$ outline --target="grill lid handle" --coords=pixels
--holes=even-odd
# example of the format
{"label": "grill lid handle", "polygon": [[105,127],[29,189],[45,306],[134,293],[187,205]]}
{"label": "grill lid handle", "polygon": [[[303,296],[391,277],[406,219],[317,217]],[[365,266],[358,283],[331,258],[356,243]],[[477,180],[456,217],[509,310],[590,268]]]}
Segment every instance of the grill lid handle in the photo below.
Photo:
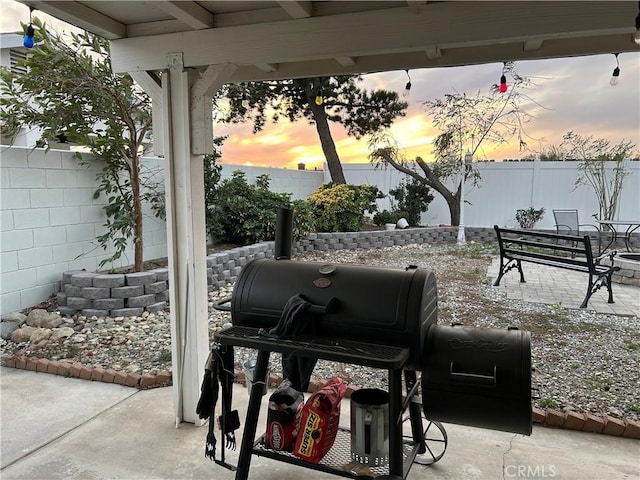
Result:
{"label": "grill lid handle", "polygon": [[[336,312],[339,303],[338,298],[332,297],[326,305],[321,305],[311,304],[309,308],[309,312],[316,314],[328,314]],[[213,308],[219,311],[231,312],[231,306],[232,296],[228,296],[219,300],[213,304]]]}
{"label": "grill lid handle", "polygon": [[326,305],[320,305],[312,304],[309,308],[309,312],[316,314],[321,314],[319,315],[326,314],[335,313],[338,307],[339,301],[336,297],[332,297],[327,303]]}
{"label": "grill lid handle", "polygon": [[485,385],[490,386],[495,388],[497,381],[497,367],[498,366],[494,365],[493,370],[493,375],[487,375],[467,372],[455,371],[454,362],[450,362],[450,375],[452,379],[462,381],[479,385]]}

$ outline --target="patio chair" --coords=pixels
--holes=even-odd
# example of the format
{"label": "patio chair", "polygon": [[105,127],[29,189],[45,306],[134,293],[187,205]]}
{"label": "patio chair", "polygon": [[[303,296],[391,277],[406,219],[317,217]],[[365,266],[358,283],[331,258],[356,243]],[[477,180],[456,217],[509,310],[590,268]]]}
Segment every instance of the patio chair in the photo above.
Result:
{"label": "patio chair", "polygon": [[599,232],[600,230],[598,227],[592,224],[579,224],[578,209],[559,209],[557,210],[553,210],[556,230],[558,234],[565,234],[579,236],[581,233],[581,227],[591,227]]}
{"label": "patio chair", "polygon": [[556,233],[578,236],[585,234],[582,227],[590,227],[599,232],[598,237],[598,255],[600,252],[601,243],[600,238],[600,230],[596,225],[590,224],[579,224],[578,209],[559,209],[553,211],[555,221]]}

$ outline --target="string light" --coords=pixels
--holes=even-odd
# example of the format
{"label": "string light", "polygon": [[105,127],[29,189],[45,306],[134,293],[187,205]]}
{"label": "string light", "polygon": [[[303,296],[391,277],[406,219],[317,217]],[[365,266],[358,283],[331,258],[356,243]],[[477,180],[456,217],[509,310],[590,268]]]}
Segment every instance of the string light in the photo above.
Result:
{"label": "string light", "polygon": [[321,89],[318,89],[316,93],[315,100],[315,104],[319,106],[320,106],[323,104],[323,100],[322,93]]}
{"label": "string light", "polygon": [[618,57],[618,53],[615,54],[616,62],[616,66],[614,69],[609,83],[610,83],[611,86],[615,86],[618,84],[619,80],[620,71]]}
{"label": "string light", "polygon": [[402,97],[407,97],[411,94],[410,93],[412,86],[410,75],[408,70],[405,70],[406,73],[408,78],[408,82],[406,83],[405,88],[402,95],[404,96]]}
{"label": "string light", "polygon": [[508,87],[506,78],[505,74],[506,62],[504,62],[503,65],[502,74],[500,78],[499,90],[501,93],[505,93],[507,91]]}
{"label": "string light", "polygon": [[635,19],[635,26],[636,30],[633,37],[635,43],[640,46],[640,2],[639,0],[638,5],[639,12]]}
{"label": "string light", "polygon": [[34,44],[34,29],[32,23],[32,17],[33,7],[30,7],[29,16],[30,14],[29,25],[25,28],[25,33],[23,37],[23,46],[28,49],[33,48]]}

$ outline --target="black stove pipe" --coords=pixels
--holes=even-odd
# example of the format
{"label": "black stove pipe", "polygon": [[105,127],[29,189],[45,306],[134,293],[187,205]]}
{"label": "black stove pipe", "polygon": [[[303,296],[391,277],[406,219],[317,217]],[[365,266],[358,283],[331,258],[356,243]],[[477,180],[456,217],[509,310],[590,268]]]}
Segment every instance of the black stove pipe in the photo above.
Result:
{"label": "black stove pipe", "polygon": [[293,209],[290,208],[280,207],[277,211],[274,253],[275,260],[291,259],[292,252],[293,232]]}

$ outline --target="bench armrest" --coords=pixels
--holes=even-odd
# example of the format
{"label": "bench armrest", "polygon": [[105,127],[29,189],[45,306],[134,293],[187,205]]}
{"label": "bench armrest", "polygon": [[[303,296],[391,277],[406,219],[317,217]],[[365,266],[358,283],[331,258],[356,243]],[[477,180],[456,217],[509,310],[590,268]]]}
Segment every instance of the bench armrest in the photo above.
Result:
{"label": "bench armrest", "polygon": [[617,254],[617,250],[611,250],[609,251],[604,253],[599,256],[594,258],[595,265],[599,265],[601,261],[602,260],[606,257],[609,257],[610,262],[612,266],[614,261],[613,259]]}

